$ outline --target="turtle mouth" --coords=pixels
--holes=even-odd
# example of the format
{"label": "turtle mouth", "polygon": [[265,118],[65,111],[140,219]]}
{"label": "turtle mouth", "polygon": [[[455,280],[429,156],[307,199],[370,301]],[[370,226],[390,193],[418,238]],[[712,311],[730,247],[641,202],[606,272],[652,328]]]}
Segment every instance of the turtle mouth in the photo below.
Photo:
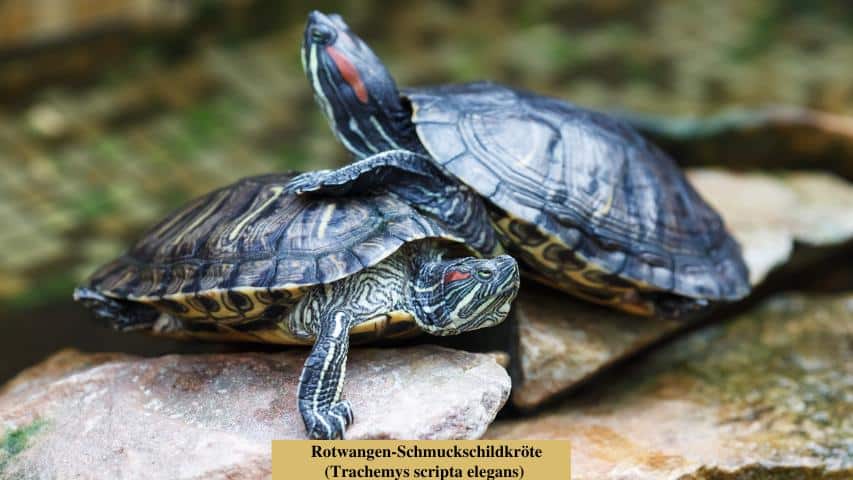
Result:
{"label": "turtle mouth", "polygon": [[504,288],[499,291],[498,295],[502,296],[507,294],[511,295],[510,302],[513,300],[520,287],[520,270],[517,262],[511,256],[502,256],[501,261],[504,266],[504,268],[511,269],[508,278],[512,280],[507,283]]}
{"label": "turtle mouth", "polygon": [[[516,295],[518,286],[517,282],[513,282],[487,298],[477,305],[471,305],[465,308],[460,312],[460,316],[464,318],[472,318],[478,315],[480,324],[477,328],[485,327],[487,322],[493,318],[494,312],[504,317],[509,311]],[[483,313],[485,312],[493,312],[491,313]]]}
{"label": "turtle mouth", "polygon": [[518,287],[518,281],[514,284],[506,287],[497,293],[496,296],[503,298],[506,297],[511,301],[514,297]]}

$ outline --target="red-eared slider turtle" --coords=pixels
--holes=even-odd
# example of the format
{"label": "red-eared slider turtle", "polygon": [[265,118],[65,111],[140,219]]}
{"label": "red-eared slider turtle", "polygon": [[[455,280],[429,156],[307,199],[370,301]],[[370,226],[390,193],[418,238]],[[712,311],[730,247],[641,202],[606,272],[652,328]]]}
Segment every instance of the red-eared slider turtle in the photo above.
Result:
{"label": "red-eared slider turtle", "polygon": [[[377,185],[414,184],[402,196],[420,208],[441,215],[443,211],[431,205],[439,197],[423,195],[437,184],[464,184],[486,199],[491,219],[508,249],[538,280],[589,300],[648,316],[658,310],[676,314],[715,301],[733,301],[749,293],[748,273],[738,245],[727,231],[720,217],[697,193],[671,159],[627,125],[604,114],[553,99],[491,83],[476,83],[405,90],[400,94],[391,75],[367,45],[351,31],[339,16],[312,12],[306,27],[302,52],[304,67],[318,102],[338,139],[360,160],[336,171],[311,172],[296,179],[288,188],[298,193],[313,192],[340,195],[365,191]],[[472,214],[455,221],[478,224],[477,233],[490,221]]]}
{"label": "red-eared slider turtle", "polygon": [[287,194],[284,187],[294,175],[279,174],[248,178],[197,199],[156,225],[127,253],[95,272],[88,285],[75,291],[75,298],[119,330],[141,330],[178,337],[313,345],[300,380],[297,402],[311,438],[339,438],[353,419],[349,402],[340,400],[350,335],[360,340],[395,337],[421,330],[436,335],[449,335],[499,324],[506,317],[520,284],[517,263],[507,255],[486,259],[454,256],[455,248],[466,248],[438,222],[422,214],[390,194],[378,193],[350,198],[314,199]]}

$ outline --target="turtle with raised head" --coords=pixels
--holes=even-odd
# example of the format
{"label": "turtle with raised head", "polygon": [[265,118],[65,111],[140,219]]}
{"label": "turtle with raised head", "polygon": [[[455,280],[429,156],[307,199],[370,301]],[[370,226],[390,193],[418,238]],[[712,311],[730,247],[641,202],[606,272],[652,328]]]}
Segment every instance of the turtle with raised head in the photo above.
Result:
{"label": "turtle with raised head", "polygon": [[498,324],[506,317],[520,284],[517,263],[507,255],[486,259],[472,257],[470,248],[437,221],[387,193],[328,199],[299,197],[284,191],[293,174],[279,174],[247,178],[192,201],[149,230],[126,254],[98,269],[86,286],[76,289],[74,298],[119,330],[139,330],[173,337],[313,345],[299,382],[298,406],[310,438],[340,438],[353,419],[350,403],[340,399],[349,342],[399,337],[422,331],[435,335],[451,335]]}
{"label": "turtle with raised head", "polygon": [[487,82],[398,90],[390,73],[366,44],[350,30],[340,16],[312,12],[305,29],[302,59],[306,75],[335,135],[359,161],[337,170],[305,173],[287,187],[296,193],[353,194],[381,186],[401,189],[401,196],[423,211],[442,216],[445,212],[433,204],[441,195],[425,196],[439,185],[463,185],[471,188],[487,202],[488,214],[455,215],[455,231],[465,231],[465,221],[478,233],[490,220],[506,246],[534,278],[585,299],[644,316],[662,312],[672,315],[717,301],[739,300],[750,292],[747,270],[739,247],[716,212],[700,196],[671,159],[627,125],[607,115],[551,98]]}

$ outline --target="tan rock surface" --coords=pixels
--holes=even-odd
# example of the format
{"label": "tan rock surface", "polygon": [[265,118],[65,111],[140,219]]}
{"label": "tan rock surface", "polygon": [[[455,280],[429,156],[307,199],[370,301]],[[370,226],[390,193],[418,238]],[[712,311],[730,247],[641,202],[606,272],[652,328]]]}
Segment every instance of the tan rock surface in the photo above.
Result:
{"label": "tan rock surface", "polygon": [[[271,439],[303,438],[304,430],[296,406],[296,387],[306,352],[302,351],[273,354],[190,355],[144,359],[128,356],[64,352],[23,373],[0,393],[0,439],[0,453],[0,478],[255,478],[269,476]],[[439,347],[423,346],[403,349],[356,349],[350,353],[344,396],[352,402],[357,419],[347,433],[347,438],[478,438],[508,398],[510,383],[508,375],[491,355],[468,353]]]}
{"label": "tan rock surface", "polygon": [[787,262],[794,251],[794,242],[818,247],[833,246],[853,239],[853,188],[849,182],[831,174],[813,173],[788,173],[773,175],[762,173],[741,174],[709,169],[694,169],[689,172],[689,178],[706,200],[720,212],[732,232],[742,246],[753,284],[759,284],[771,270]]}
{"label": "tan rock surface", "polygon": [[853,295],[809,299],[793,295],[775,298],[756,311],[729,322],[694,332],[643,359],[638,365],[614,373],[611,378],[599,380],[589,391],[538,417],[528,419],[496,422],[487,433],[487,438],[563,438],[572,440],[573,479],[774,479],[853,478]]}
{"label": "tan rock surface", "polygon": [[607,366],[679,327],[678,321],[637,317],[574,299],[542,287],[527,285],[521,292],[515,304],[518,315],[520,340],[519,345],[522,379],[513,389],[511,398],[514,405],[523,409],[530,409],[597,373]]}
{"label": "tan rock surface", "polygon": [[[703,196],[716,207],[742,246],[753,285],[759,285],[772,270],[788,263],[796,253],[795,244],[824,247],[828,254],[833,247],[853,238],[853,185],[833,175],[813,173],[791,173],[779,175],[733,173],[715,170],[695,169],[688,173],[691,180]],[[513,389],[512,403],[523,409],[530,409],[589,378],[608,366],[677,330],[680,323],[659,319],[640,318],[586,304],[544,289],[532,288],[528,283],[516,303],[519,315],[521,379]]]}

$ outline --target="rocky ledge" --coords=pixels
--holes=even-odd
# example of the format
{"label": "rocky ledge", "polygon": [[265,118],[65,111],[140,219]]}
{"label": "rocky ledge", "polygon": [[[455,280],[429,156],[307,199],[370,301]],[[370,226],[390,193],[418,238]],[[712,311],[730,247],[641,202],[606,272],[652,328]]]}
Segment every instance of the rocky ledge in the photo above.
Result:
{"label": "rocky ledge", "polygon": [[775,171],[781,169],[806,169],[831,171],[847,179],[853,178],[853,117],[792,106],[769,106],[756,109],[733,109],[713,116],[696,118],[620,114],[647,136],[670,153],[683,166],[720,166],[737,170],[754,170]]}
{"label": "rocky ledge", "polygon": [[853,296],[805,298],[796,294],[772,299],[757,310],[728,322],[690,333],[629,367],[596,381],[577,396],[535,418],[496,422],[485,437],[500,439],[572,439],[572,478],[603,480],[679,479],[684,480],[765,479],[853,479]]}
{"label": "rocky ledge", "polygon": [[[67,350],[26,371],[0,391],[0,478],[88,478],[94,471],[113,478],[263,478],[270,474],[270,440],[300,438],[305,434],[296,406],[296,387],[305,355],[304,351],[268,354],[173,355],[149,359],[117,354],[85,354]],[[358,349],[350,353],[344,395],[353,405],[357,420],[347,433],[347,438],[467,439],[480,437],[508,398],[510,378],[492,355],[468,353],[439,347],[423,346],[398,349]]]}
{"label": "rocky ledge", "polygon": [[796,259],[796,246],[812,247],[812,261],[820,259],[820,248],[828,252],[840,244],[853,240],[853,184],[833,174],[792,172],[772,174],[762,173],[736,173],[712,169],[695,169],[688,172],[689,178],[706,200],[719,211],[727,225],[742,247],[745,259],[749,267],[753,286],[761,283],[770,272]]}

